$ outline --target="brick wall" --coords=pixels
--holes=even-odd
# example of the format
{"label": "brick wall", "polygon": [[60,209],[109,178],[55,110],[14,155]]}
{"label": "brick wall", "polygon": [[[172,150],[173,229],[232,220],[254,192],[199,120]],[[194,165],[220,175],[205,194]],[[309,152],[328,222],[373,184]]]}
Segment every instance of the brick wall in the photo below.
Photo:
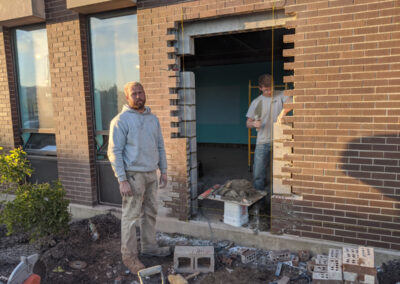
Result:
{"label": "brick wall", "polygon": [[[179,134],[178,97],[177,90],[180,86],[179,73],[172,70],[175,65],[180,66],[180,57],[176,55],[177,33],[183,16],[184,21],[189,21],[245,13],[251,13],[255,11],[271,11],[273,1],[246,0],[219,1],[213,0],[203,0],[199,1],[177,1],[167,6],[164,1],[138,1],[138,26],[141,79],[148,96],[148,103],[152,108],[153,112],[160,118],[164,134],[169,166],[169,173],[172,179],[172,188],[169,194],[169,200],[165,201],[165,206],[173,211],[171,215],[186,221],[190,214],[190,186],[189,173],[190,165],[189,140]],[[275,7],[282,8],[283,3],[281,0]]]}
{"label": "brick wall", "polygon": [[295,89],[286,93],[295,97],[295,116],[286,119],[294,124],[294,128],[285,132],[293,135],[294,141],[285,144],[293,147],[293,154],[287,157],[293,162],[291,184],[293,192],[303,196],[303,201],[293,201],[298,217],[304,219],[303,224],[290,232],[299,236],[394,249],[400,249],[400,71],[400,1],[343,0],[333,1],[303,1],[297,0],[295,4],[286,6],[286,13],[296,13],[297,19],[293,24],[297,34],[286,36],[285,41],[294,43],[294,49],[285,51],[285,55],[294,57],[294,62],[287,64],[285,68],[294,71],[294,75],[286,78],[286,82],[294,82]]}
{"label": "brick wall", "polygon": [[93,128],[89,82],[87,51],[85,24],[85,19],[70,11],[66,10],[65,1],[55,0],[46,2],[46,16],[48,20],[46,24],[48,37],[50,70],[51,78],[56,136],[59,177],[71,202],[89,205],[97,204],[97,195],[94,159],[94,145]]}
{"label": "brick wall", "polygon": [[0,134],[0,145],[5,148],[8,149],[21,145],[20,132],[18,124],[19,119],[18,114],[18,107],[16,96],[16,92],[15,75],[11,45],[11,31],[7,28],[2,28],[0,31]]}

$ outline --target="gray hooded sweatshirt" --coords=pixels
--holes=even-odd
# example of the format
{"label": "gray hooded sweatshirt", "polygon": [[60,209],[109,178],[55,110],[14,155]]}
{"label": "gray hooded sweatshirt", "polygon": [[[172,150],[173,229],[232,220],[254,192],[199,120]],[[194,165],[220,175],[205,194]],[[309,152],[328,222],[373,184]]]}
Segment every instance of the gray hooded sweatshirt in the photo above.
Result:
{"label": "gray hooded sweatshirt", "polygon": [[167,167],[166,155],[164,145],[160,124],[158,118],[152,113],[150,107],[145,107],[145,111],[141,113],[131,109],[128,105],[124,105],[122,111],[110,122],[110,131],[108,151],[107,153],[116,177],[121,181],[127,180],[126,171],[148,172],[153,171],[159,168],[162,173],[166,173]]}

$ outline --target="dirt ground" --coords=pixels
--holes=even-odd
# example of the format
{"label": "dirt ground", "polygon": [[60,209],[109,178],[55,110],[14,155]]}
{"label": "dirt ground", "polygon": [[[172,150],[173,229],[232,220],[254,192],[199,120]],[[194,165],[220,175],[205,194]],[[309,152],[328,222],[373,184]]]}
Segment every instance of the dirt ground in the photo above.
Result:
{"label": "dirt ground", "polygon": [[[120,220],[112,215],[101,215],[90,219],[98,231],[99,237],[97,241],[93,241],[92,236],[87,219],[72,223],[70,233],[62,238],[52,238],[35,245],[29,244],[26,236],[5,236],[6,231],[4,227],[0,227],[0,277],[8,277],[18,263],[22,255],[26,256],[38,252],[41,256],[37,271],[42,277],[42,283],[92,283],[135,284],[139,283],[138,275],[132,275],[122,263],[120,251]],[[157,238],[160,245],[168,245],[173,247],[177,245],[210,245],[215,247],[215,273],[201,274],[189,281],[189,283],[209,284],[214,283],[267,283],[276,281],[286,275],[290,278],[290,283],[310,283],[310,275],[304,270],[284,264],[279,277],[275,276],[276,265],[268,263],[268,250],[256,250],[257,258],[255,262],[248,264],[242,264],[238,254],[244,248],[236,246],[228,241],[213,242],[209,240],[201,240],[182,235],[158,233]],[[385,264],[380,267],[378,276],[380,283],[389,284],[400,281],[400,260]],[[141,257],[142,262],[148,267],[161,264],[165,277],[174,272],[173,265],[173,255],[164,258],[154,257]],[[88,265],[84,268],[78,269],[69,267],[75,261],[82,261]],[[161,283],[159,276],[145,279],[145,283]]]}

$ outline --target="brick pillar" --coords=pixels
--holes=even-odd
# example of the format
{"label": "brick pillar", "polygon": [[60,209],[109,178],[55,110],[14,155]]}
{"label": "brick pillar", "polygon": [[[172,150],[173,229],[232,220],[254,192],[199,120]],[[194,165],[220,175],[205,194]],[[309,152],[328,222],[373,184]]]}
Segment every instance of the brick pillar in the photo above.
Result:
{"label": "brick pillar", "polygon": [[[86,37],[83,26],[85,21],[77,16],[67,21],[48,23],[47,28],[49,51],[49,56],[54,112],[55,127],[57,148],[59,177],[67,193],[68,198],[74,203],[92,205],[97,202],[97,195],[95,175],[93,141],[93,129],[91,117],[91,102],[87,70]],[[84,67],[82,61],[86,62]]]}
{"label": "brick pillar", "polygon": [[9,29],[5,28],[0,28],[0,134],[0,146],[4,147],[8,149],[21,145],[21,141],[19,128],[18,107],[16,96],[15,71],[11,46],[11,34]]}

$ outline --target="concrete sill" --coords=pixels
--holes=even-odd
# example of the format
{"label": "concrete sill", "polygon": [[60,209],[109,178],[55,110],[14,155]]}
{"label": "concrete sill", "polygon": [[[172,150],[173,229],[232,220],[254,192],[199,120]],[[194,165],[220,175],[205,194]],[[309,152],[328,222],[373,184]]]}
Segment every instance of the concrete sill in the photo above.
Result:
{"label": "concrete sill", "polygon": [[44,0],[22,0],[16,1],[4,0],[0,0],[0,26],[11,27],[39,23],[45,21],[45,11]]}
{"label": "concrete sill", "polygon": [[76,12],[83,14],[87,14],[96,13],[126,8],[131,7],[135,7],[137,0],[66,0],[67,8]]}

